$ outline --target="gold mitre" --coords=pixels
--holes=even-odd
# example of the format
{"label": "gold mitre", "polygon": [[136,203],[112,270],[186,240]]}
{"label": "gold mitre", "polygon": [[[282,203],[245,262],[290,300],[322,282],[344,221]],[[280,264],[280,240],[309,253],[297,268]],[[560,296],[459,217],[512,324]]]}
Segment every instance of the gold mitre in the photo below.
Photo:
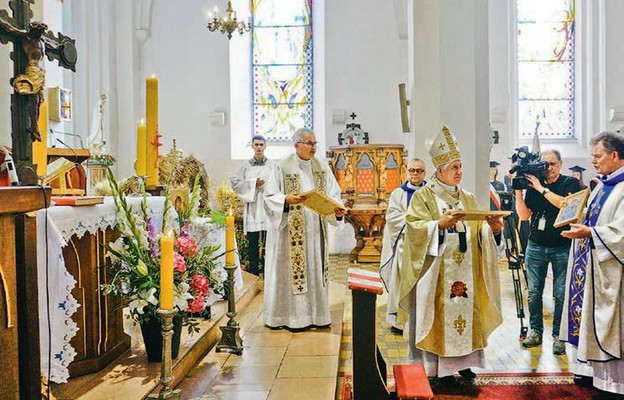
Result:
{"label": "gold mitre", "polygon": [[452,134],[447,126],[443,126],[442,129],[435,138],[429,150],[433,165],[436,168],[449,163],[453,161],[461,159],[461,156],[458,147],[456,137]]}

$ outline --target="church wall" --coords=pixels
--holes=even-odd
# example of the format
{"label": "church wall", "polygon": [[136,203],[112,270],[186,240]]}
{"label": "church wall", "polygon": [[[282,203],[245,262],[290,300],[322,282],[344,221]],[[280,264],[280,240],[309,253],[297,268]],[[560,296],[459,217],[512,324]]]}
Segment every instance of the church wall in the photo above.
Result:
{"label": "church wall", "polygon": [[357,116],[356,120],[369,135],[370,143],[391,143],[406,144],[409,136],[402,133],[401,128],[397,84],[403,82],[407,82],[407,38],[405,33],[406,27],[406,2],[365,0],[345,0],[341,1],[326,1],[325,8],[326,24],[325,28],[326,96],[326,127],[328,145],[338,145],[337,134],[344,129],[344,123],[332,123],[332,111],[346,110],[346,123],[352,121],[348,114],[354,112]]}

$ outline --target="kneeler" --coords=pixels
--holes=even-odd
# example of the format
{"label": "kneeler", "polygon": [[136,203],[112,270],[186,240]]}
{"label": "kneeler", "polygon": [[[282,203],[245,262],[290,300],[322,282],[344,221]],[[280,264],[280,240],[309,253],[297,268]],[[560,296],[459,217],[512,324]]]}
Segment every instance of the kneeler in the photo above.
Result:
{"label": "kneeler", "polygon": [[353,392],[353,400],[383,400],[388,399],[390,395],[387,385],[387,375],[386,364],[376,343],[376,297],[383,293],[383,285],[378,273],[358,269],[348,268],[348,288],[352,291],[353,319],[352,334],[353,376],[352,384]]}
{"label": "kneeler", "polygon": [[427,376],[423,365],[406,364],[408,365],[394,365],[393,370],[395,381],[397,400],[416,400],[433,399],[434,396]]}

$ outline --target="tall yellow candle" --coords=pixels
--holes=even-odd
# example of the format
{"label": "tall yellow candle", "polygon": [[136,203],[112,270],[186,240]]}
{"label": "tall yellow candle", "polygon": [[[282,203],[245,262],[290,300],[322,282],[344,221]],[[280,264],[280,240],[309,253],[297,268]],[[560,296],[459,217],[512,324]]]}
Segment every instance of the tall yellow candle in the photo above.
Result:
{"label": "tall yellow candle", "polygon": [[36,164],[37,172],[37,176],[45,176],[47,169],[47,143],[48,123],[47,104],[44,100],[40,105],[40,111],[38,121],[38,126],[41,136],[41,141],[34,141],[32,147],[32,154],[33,164]]}
{"label": "tall yellow candle", "polygon": [[226,261],[226,265],[234,265],[234,249],[235,239],[234,220],[234,216],[227,216],[226,219]]}
{"label": "tall yellow candle", "polygon": [[137,126],[137,155],[136,160],[135,171],[137,176],[146,176],[146,162],[147,140],[147,131],[146,126],[141,119],[141,123]]}
{"label": "tall yellow candle", "polygon": [[166,236],[162,236],[160,242],[161,257],[160,284],[160,308],[168,310],[173,309],[173,237],[168,235]]}
{"label": "tall yellow candle", "polygon": [[148,175],[146,182],[147,186],[158,186],[158,144],[159,140],[157,136],[158,132],[158,79],[153,75],[146,79],[146,119],[147,137],[146,160],[146,175]]}

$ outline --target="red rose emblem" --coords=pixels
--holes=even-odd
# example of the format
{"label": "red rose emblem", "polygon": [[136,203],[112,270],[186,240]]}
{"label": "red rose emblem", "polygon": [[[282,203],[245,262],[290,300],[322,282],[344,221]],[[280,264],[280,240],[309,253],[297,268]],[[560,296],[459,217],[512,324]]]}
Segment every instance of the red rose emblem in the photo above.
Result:
{"label": "red rose emblem", "polygon": [[450,288],[451,293],[450,298],[461,297],[467,298],[468,297],[467,292],[467,287],[465,283],[461,281],[455,281],[452,285],[451,290]]}

